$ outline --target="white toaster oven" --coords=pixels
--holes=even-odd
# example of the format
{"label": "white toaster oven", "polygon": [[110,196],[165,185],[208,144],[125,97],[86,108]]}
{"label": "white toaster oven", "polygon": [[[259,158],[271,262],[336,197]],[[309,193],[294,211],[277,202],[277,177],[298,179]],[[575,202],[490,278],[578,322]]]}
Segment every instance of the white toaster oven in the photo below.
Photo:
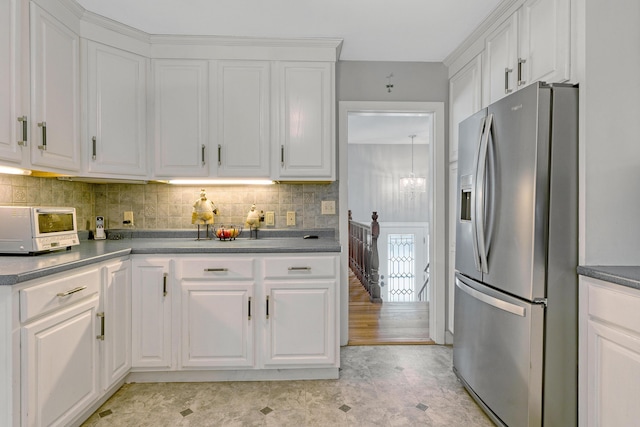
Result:
{"label": "white toaster oven", "polygon": [[77,229],[76,212],[75,208],[65,207],[38,207],[16,206],[0,206],[0,253],[9,254],[32,254],[49,251],[69,248],[79,244]]}

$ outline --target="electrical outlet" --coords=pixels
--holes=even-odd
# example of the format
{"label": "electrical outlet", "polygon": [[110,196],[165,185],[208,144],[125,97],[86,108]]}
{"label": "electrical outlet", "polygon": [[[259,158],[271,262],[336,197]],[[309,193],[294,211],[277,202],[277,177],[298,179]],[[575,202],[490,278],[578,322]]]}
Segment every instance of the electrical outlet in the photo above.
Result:
{"label": "electrical outlet", "polygon": [[132,225],[133,225],[134,221],[133,215],[133,211],[125,211],[124,214],[123,220],[123,224]]}
{"label": "electrical outlet", "polygon": [[286,217],[286,225],[289,226],[295,226],[296,224],[296,216],[295,211],[288,211]]}
{"label": "electrical outlet", "polygon": [[265,225],[268,226],[274,226],[275,224],[275,216],[274,212],[270,211],[267,211],[265,214]]}
{"label": "electrical outlet", "polygon": [[321,214],[324,215],[335,215],[335,201],[331,200],[332,201],[322,201],[321,204]]}

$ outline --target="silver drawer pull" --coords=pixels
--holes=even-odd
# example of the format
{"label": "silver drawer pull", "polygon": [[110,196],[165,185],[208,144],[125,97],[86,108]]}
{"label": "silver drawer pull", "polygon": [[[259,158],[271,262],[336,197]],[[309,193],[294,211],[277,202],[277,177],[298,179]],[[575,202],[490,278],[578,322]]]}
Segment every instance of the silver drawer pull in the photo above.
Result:
{"label": "silver drawer pull", "polygon": [[207,272],[224,272],[229,270],[226,268],[205,268],[204,271]]}
{"label": "silver drawer pull", "polygon": [[63,297],[68,296],[75,293],[79,292],[86,289],[88,287],[86,286],[80,286],[82,287],[77,287],[64,292],[61,292],[56,295],[59,297]]}
{"label": "silver drawer pull", "polygon": [[291,271],[310,271],[311,269],[311,267],[289,267],[288,270]]}
{"label": "silver drawer pull", "polygon": [[95,314],[100,318],[101,327],[101,331],[100,335],[98,335],[95,337],[99,340],[100,340],[104,341],[105,337],[105,316],[104,312],[103,312]]}

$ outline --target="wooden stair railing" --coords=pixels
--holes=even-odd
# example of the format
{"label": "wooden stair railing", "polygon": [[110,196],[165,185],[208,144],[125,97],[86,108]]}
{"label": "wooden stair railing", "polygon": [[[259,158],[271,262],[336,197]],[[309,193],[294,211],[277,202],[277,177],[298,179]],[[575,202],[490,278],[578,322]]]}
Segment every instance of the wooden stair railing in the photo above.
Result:
{"label": "wooden stair railing", "polygon": [[372,212],[372,221],[370,225],[364,224],[353,220],[349,209],[349,266],[368,293],[372,302],[381,303],[379,277],[379,257],[377,243],[378,236],[380,231],[377,212]]}

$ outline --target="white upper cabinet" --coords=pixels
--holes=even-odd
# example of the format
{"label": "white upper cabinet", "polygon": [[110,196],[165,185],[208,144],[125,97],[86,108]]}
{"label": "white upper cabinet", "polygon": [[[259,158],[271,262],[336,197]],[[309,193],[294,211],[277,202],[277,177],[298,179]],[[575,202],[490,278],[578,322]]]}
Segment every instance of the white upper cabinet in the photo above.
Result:
{"label": "white upper cabinet", "polygon": [[516,12],[499,26],[490,34],[486,37],[484,58],[485,68],[484,100],[486,105],[494,102],[514,91],[516,81],[514,77],[514,72],[518,66],[517,49],[518,17]]}
{"label": "white upper cabinet", "polygon": [[482,87],[481,72],[481,55],[478,55],[453,77],[449,80],[449,95],[450,99],[449,108],[449,121],[450,125],[449,138],[449,161],[453,162],[457,160],[458,152],[458,127],[460,122],[481,109],[482,105],[481,100]]}
{"label": "white upper cabinet", "polygon": [[95,42],[89,41],[82,52],[86,52],[87,112],[84,140],[84,163],[89,174],[115,174],[119,176],[146,176],[146,86],[147,58]]}
{"label": "white upper cabinet", "polygon": [[570,0],[526,0],[520,8],[499,25],[486,37],[484,54],[485,70],[485,79],[483,101],[487,105],[528,84],[539,81],[554,83],[567,81],[570,77],[570,33],[571,29],[570,14]]}
{"label": "white upper cabinet", "polygon": [[24,102],[23,89],[28,88],[28,79],[23,76],[28,76],[28,68],[23,65],[28,56],[28,10],[23,0],[0,0],[0,162],[13,166],[20,166],[23,160],[22,147],[27,145],[27,110],[28,102]]}
{"label": "white upper cabinet", "polygon": [[31,118],[29,125],[31,132],[31,162],[33,166],[48,169],[76,172],[80,170],[80,149],[79,136],[80,130],[79,87],[79,22],[72,17],[60,16],[64,23],[31,2],[30,40],[31,44]]}
{"label": "white upper cabinet", "polygon": [[277,136],[273,145],[274,151],[274,168],[276,179],[329,180],[335,180],[335,155],[334,104],[335,92],[333,63],[288,62],[278,62],[276,66],[277,82]]}
{"label": "white upper cabinet", "polygon": [[570,77],[570,0],[529,0],[522,6],[520,14],[521,30],[520,47],[521,69],[518,85],[523,86],[534,81],[557,82],[569,81]]}
{"label": "white upper cabinet", "polygon": [[152,60],[154,79],[155,110],[154,122],[155,176],[160,178],[169,177],[206,177],[210,175],[209,154],[209,95],[209,61],[182,59],[178,60],[166,59]]}
{"label": "white upper cabinet", "polygon": [[220,61],[211,63],[211,72],[216,74],[209,81],[216,82],[211,100],[212,108],[217,119],[216,146],[217,175],[221,177],[253,177],[270,178],[270,63],[265,61]]}

